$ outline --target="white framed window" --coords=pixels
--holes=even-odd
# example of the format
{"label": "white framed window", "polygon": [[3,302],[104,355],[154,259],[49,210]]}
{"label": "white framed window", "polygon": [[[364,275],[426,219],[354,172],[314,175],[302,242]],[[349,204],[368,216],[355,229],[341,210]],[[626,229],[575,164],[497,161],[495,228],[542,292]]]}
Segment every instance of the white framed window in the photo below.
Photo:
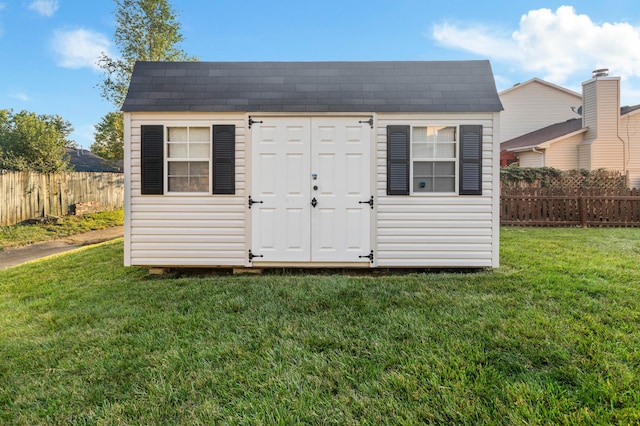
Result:
{"label": "white framed window", "polygon": [[456,193],[457,183],[457,142],[458,130],[456,126],[412,126],[411,131],[411,155],[410,172],[411,194]]}
{"label": "white framed window", "polygon": [[212,139],[211,127],[197,126],[168,126],[166,133],[166,186],[168,193],[209,193],[211,186],[211,143]]}

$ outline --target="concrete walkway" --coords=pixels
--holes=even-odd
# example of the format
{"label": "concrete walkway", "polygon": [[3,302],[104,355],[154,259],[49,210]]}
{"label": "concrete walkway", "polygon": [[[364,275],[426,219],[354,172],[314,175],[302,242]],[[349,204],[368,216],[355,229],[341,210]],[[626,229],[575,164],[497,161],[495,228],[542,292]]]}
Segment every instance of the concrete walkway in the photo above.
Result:
{"label": "concrete walkway", "polygon": [[80,247],[99,243],[122,237],[124,232],[124,226],[118,226],[101,230],[91,231],[86,233],[74,235],[61,239],[37,243],[25,246],[10,248],[0,251],[0,270],[6,269],[30,261],[42,258],[48,256],[73,250]]}

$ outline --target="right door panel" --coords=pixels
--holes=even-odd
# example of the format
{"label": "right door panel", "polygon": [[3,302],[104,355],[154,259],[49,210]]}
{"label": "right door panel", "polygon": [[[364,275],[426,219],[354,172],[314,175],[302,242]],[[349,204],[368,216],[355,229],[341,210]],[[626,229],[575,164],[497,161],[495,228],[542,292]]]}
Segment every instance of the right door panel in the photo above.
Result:
{"label": "right door panel", "polygon": [[358,256],[369,254],[370,248],[370,226],[371,208],[369,204],[363,203],[369,199],[371,194],[370,169],[370,127],[368,123],[359,123],[358,118],[350,117],[312,118],[311,128],[312,134],[311,174],[318,177],[312,180],[312,196],[318,200],[317,207],[311,209],[311,261],[328,262],[354,262],[364,260]]}

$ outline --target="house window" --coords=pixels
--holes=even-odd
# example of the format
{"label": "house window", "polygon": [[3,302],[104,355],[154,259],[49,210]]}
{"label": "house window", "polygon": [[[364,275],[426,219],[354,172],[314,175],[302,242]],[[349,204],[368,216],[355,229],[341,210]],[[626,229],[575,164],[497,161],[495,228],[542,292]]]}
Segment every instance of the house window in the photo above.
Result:
{"label": "house window", "polygon": [[197,193],[202,192],[206,193],[210,192],[211,161],[211,127],[167,127],[166,156],[167,160],[167,184],[168,192],[186,192]]}
{"label": "house window", "polygon": [[429,126],[427,127],[413,127],[411,137],[411,193],[456,193],[456,176],[457,128],[452,126]]}

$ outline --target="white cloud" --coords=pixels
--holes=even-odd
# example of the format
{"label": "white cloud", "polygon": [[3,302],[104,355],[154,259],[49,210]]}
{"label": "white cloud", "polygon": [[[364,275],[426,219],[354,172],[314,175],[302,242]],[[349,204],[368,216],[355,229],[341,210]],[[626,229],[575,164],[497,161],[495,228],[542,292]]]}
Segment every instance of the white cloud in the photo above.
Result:
{"label": "white cloud", "polygon": [[110,43],[107,37],[99,33],[83,29],[78,29],[74,30],[55,30],[51,45],[53,50],[58,56],[57,61],[58,66],[75,69],[87,67],[87,68],[98,69],[96,62],[103,52],[108,54]]}
{"label": "white cloud", "polygon": [[510,63],[550,81],[563,84],[572,74],[579,73],[587,77],[593,69],[604,67],[611,69],[611,74],[624,77],[640,76],[640,29],[627,23],[594,23],[589,16],[578,14],[572,6],[561,6],[555,12],[546,8],[530,11],[521,17],[518,29],[511,34],[500,34],[492,31],[483,26],[464,26],[445,23],[434,26],[432,34],[436,41],[445,46],[465,50],[498,61]]}
{"label": "white cloud", "polygon": [[48,17],[52,17],[59,7],[58,0],[35,0],[30,3],[28,8],[34,11],[40,15]]}
{"label": "white cloud", "polygon": [[23,101],[29,101],[31,100],[29,96],[24,93],[13,93],[9,95],[9,97]]}
{"label": "white cloud", "polygon": [[513,59],[513,55],[518,53],[516,42],[487,27],[481,25],[466,27],[463,28],[446,22],[445,23],[434,26],[433,33],[434,38],[441,44],[445,46],[469,51],[479,55],[488,56],[498,59],[506,60]]}
{"label": "white cloud", "polygon": [[494,77],[496,84],[497,87],[509,87],[513,85],[513,82],[509,77],[497,74],[494,74]]}

